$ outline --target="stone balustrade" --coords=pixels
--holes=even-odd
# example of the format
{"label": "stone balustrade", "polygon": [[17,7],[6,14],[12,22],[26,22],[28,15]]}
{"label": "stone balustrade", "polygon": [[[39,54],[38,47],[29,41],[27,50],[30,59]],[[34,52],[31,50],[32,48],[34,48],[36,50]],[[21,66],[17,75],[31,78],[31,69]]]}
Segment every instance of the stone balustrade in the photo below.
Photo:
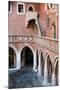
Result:
{"label": "stone balustrade", "polygon": [[23,35],[9,35],[9,43],[26,43],[24,42],[29,43],[33,43],[41,46],[42,47],[46,48],[55,52],[58,53],[58,40],[50,38],[44,37],[33,36]]}

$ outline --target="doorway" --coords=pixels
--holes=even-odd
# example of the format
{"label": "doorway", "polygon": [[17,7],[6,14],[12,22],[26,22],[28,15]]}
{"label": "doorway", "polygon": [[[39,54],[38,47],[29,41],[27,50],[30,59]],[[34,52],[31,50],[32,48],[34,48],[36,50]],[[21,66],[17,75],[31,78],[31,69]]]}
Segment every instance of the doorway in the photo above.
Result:
{"label": "doorway", "polygon": [[29,67],[27,68],[32,67],[33,67],[33,54],[32,50],[28,47],[27,46],[23,48],[21,52],[21,68]]}

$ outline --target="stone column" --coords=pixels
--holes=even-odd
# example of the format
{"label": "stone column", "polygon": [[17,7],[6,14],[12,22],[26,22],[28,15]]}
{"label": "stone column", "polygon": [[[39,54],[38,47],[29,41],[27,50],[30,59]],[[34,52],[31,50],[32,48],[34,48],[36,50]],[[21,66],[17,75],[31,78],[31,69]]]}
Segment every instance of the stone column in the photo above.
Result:
{"label": "stone column", "polygon": [[44,68],[44,84],[46,85],[48,81],[48,75],[47,64],[47,59],[46,57]]}
{"label": "stone column", "polygon": [[53,70],[52,77],[52,85],[56,85],[56,81],[55,70]]}
{"label": "stone column", "polygon": [[38,76],[41,76],[41,52],[39,53],[38,62]]}
{"label": "stone column", "polygon": [[33,69],[36,73],[37,72],[37,68],[36,70],[37,67],[37,63],[36,56],[36,49],[34,53],[33,64]]}
{"label": "stone column", "polygon": [[16,60],[16,67],[17,69],[21,69],[21,62],[20,59],[21,61],[20,57],[20,53],[17,53]]}

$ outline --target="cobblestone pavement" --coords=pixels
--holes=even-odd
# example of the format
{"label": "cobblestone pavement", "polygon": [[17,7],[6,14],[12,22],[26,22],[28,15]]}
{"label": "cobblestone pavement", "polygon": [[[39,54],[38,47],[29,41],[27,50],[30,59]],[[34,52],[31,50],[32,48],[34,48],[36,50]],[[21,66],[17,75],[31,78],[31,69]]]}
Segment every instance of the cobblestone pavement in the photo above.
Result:
{"label": "cobblestone pavement", "polygon": [[9,71],[9,88],[25,88],[36,87],[40,87],[44,86],[42,83],[43,79],[43,75],[40,79],[39,77],[38,79],[37,72],[35,72],[31,69],[33,68],[27,68],[29,69],[26,68],[24,69],[23,69],[15,71],[11,72],[13,71]]}

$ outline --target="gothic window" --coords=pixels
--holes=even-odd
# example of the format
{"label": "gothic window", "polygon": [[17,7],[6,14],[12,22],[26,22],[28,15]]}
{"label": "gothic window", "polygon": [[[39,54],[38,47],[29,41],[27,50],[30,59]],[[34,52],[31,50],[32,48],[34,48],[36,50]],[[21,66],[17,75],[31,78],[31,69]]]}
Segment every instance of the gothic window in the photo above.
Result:
{"label": "gothic window", "polygon": [[29,10],[29,11],[33,11],[33,9],[30,5]]}

